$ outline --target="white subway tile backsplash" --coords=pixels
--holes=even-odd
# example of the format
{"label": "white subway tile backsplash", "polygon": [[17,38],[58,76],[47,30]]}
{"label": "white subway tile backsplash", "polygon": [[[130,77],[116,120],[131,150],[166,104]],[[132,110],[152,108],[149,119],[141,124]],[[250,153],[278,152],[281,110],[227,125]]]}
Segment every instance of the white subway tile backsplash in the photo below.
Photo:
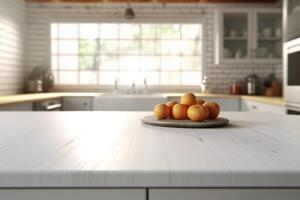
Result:
{"label": "white subway tile backsplash", "polygon": [[26,75],[25,70],[25,35],[26,31],[25,28],[26,24],[25,11],[26,8],[24,0],[1,0],[0,3],[0,94],[11,94],[19,92],[23,89],[24,81]]}

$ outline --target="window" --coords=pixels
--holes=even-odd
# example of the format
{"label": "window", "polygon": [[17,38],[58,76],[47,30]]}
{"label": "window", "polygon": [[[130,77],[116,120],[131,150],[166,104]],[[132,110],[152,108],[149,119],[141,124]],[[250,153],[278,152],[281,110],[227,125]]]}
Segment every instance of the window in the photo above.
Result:
{"label": "window", "polygon": [[55,76],[57,84],[72,84],[89,85],[93,84],[104,85],[112,85],[117,78],[121,85],[129,85],[133,82],[140,85],[146,78],[148,85],[200,85],[202,74],[202,24],[159,24],[137,23],[132,24],[118,23],[53,23],[51,26],[51,62],[52,70]]}

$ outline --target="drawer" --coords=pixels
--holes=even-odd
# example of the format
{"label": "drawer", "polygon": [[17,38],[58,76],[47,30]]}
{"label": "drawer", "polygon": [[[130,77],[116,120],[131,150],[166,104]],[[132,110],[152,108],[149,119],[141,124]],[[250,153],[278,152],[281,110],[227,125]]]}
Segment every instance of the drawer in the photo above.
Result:
{"label": "drawer", "polygon": [[149,194],[150,200],[298,200],[300,195],[300,189],[150,189]]}
{"label": "drawer", "polygon": [[0,199],[7,200],[146,200],[146,191],[142,189],[0,189]]}
{"label": "drawer", "polygon": [[93,106],[93,97],[64,97],[63,100],[63,110],[66,111],[91,111]]}
{"label": "drawer", "polygon": [[284,114],[284,106],[268,104],[254,101],[246,100],[242,100],[241,106],[241,110],[243,111],[258,112],[268,112],[273,113]]}

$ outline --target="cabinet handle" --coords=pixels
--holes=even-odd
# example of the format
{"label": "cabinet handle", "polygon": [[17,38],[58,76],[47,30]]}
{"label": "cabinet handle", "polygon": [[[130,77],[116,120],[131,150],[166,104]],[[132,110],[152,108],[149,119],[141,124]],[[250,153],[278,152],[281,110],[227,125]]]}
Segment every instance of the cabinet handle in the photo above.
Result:
{"label": "cabinet handle", "polygon": [[253,109],[257,110],[257,106],[254,106],[253,104],[252,109]]}

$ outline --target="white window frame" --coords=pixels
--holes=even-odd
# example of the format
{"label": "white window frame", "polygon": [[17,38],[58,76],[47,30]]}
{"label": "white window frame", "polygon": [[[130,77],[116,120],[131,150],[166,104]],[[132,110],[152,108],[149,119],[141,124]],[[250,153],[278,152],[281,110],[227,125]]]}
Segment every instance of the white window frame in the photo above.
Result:
{"label": "white window frame", "polygon": [[[201,41],[202,49],[202,55],[201,53],[202,58],[201,62],[202,68],[201,79],[202,81],[205,75],[206,63],[206,34],[207,34],[205,21],[193,18],[189,19],[178,19],[174,20],[166,19],[153,19],[149,20],[143,19],[144,20],[139,19],[127,20],[122,18],[120,19],[110,19],[102,20],[104,19],[99,20],[91,19],[85,20],[87,19],[76,19],[76,21],[67,19],[57,19],[53,19],[48,21],[48,42],[49,46],[47,56],[48,54],[48,65],[51,69],[51,61],[52,57],[51,50],[51,40],[52,42],[51,33],[51,24],[54,23],[97,23],[102,24],[100,23],[132,24],[139,23],[148,24],[146,23],[153,24],[166,24],[171,23],[178,24],[182,24],[186,23],[187,24],[191,23],[196,24],[202,24],[202,43]],[[112,90],[114,87],[114,85],[94,84],[90,85],[86,84],[85,85],[77,84],[55,84],[55,88],[59,90],[73,90],[76,85],[76,88],[84,91],[89,90]],[[202,87],[199,85],[150,85],[149,88],[156,90],[198,90]]]}

